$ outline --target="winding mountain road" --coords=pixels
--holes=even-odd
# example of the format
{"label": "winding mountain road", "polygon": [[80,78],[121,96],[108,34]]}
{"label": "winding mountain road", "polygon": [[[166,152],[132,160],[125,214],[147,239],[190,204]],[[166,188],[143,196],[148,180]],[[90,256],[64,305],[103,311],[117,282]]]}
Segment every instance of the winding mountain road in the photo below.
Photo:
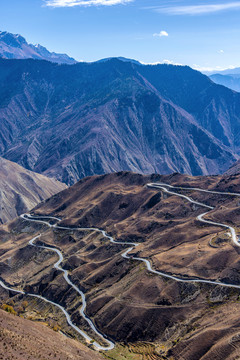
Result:
{"label": "winding mountain road", "polygon": [[[150,183],[146,186],[152,188],[160,189],[169,194],[176,195],[183,198],[196,205],[204,207],[209,209],[209,211],[214,209],[214,207],[209,206],[203,203],[198,202],[185,195],[179,194],[175,192],[168,190],[167,188],[182,190],[187,190],[203,192],[205,193],[232,196],[236,197],[234,196],[240,197],[240,193],[220,192],[216,191],[212,191],[189,187],[189,188],[173,186],[165,184],[157,183]],[[222,227],[227,228],[230,230],[233,243],[237,246],[240,247],[240,243],[239,242],[234,228],[228,225],[207,220],[203,218],[208,212],[204,212],[204,213],[197,216],[197,220],[201,221],[205,223],[213,225]]]}
{"label": "winding mountain road", "polygon": [[[35,245],[35,241],[41,237],[41,233],[29,241],[29,244],[35,247],[53,251],[58,255],[59,259],[54,265],[54,268],[62,272],[65,280],[81,297],[82,303],[80,310],[82,317],[86,320],[93,331],[109,345],[107,346],[103,346],[93,339],[73,323],[71,320],[70,314],[60,305],[45,298],[40,295],[32,294],[7,286],[4,282],[0,280],[0,286],[9,291],[38,298],[59,308],[65,316],[69,325],[84,338],[87,342],[91,342],[97,350],[107,351],[114,348],[115,344],[97,330],[90,318],[85,314],[86,306],[86,300],[85,295],[69,278],[68,271],[63,269],[60,265],[64,259],[61,251],[51,246]],[[131,256],[128,254],[141,244],[137,243],[133,243],[116,241],[103,230],[96,228],[76,228],[61,226],[56,224],[52,224],[45,219],[52,220],[59,222],[61,219],[56,217],[48,216],[33,216],[29,214],[22,214],[21,219],[44,224],[51,228],[65,230],[90,231],[99,232],[113,244],[132,246],[120,255],[124,258],[144,262],[148,270],[153,273],[178,282],[193,283],[200,283],[240,289],[240,285],[225,283],[223,282],[198,278],[187,278],[176,276],[153,269],[149,260],[143,258]],[[174,189],[183,190],[190,190],[203,192],[213,194],[219,194],[223,195],[236,196],[240,197],[240,194],[235,193],[211,191],[195,188],[183,188],[160,183],[148,183],[147,187],[163,191],[169,194],[181,197],[194,204],[208,209],[208,211],[197,216],[197,220],[201,221],[208,224],[227,228],[230,230],[232,239],[235,245],[240,246],[236,233],[234,228],[228,225],[204,219],[204,216],[210,211],[215,208],[197,201],[196,201],[185,195],[180,194],[173,191]]]}

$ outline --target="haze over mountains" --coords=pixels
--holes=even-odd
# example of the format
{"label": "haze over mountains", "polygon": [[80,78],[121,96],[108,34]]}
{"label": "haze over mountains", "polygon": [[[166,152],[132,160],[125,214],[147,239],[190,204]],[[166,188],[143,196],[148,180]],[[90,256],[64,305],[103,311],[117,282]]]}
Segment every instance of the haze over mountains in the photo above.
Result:
{"label": "haze over mountains", "polygon": [[227,87],[235,91],[240,92],[240,71],[238,68],[239,73],[233,74],[221,74],[223,73],[218,74],[214,74],[209,77],[216,83]]}
{"label": "haze over mountains", "polygon": [[38,45],[29,44],[24,37],[18,34],[12,34],[8,32],[4,31],[0,31],[0,57],[7,59],[27,59],[29,58],[42,60],[46,60],[61,64],[71,64],[76,63],[76,60],[72,58],[65,54],[58,54],[54,52],[50,52],[44,47],[38,44]]}
{"label": "haze over mountains", "polygon": [[223,172],[240,157],[240,95],[215,84],[207,77],[189,67],[165,65],[145,66],[114,59],[103,62],[59,66],[49,62],[30,60],[8,60],[0,59],[0,134],[0,155],[18,163],[27,168],[56,178],[70,185],[85,176],[123,170],[131,170],[144,173],[169,173],[175,171],[197,175]]}
{"label": "haze over mountains", "polygon": [[224,70],[221,71],[203,72],[205,74],[213,81],[217,84],[225,86],[235,91],[240,92],[240,67],[235,67],[237,68],[231,68]]}
{"label": "haze over mountains", "polygon": [[229,68],[224,70],[218,71],[208,72],[208,75],[213,75],[217,74],[224,75],[236,75],[240,74],[240,67],[237,67],[233,68]]}

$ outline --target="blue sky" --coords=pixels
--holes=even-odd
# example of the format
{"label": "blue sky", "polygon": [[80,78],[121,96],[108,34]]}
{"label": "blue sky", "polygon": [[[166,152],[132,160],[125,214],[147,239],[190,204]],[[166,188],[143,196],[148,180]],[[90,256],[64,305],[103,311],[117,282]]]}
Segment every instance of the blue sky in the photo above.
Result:
{"label": "blue sky", "polygon": [[240,1],[207,0],[66,0],[0,0],[0,29],[23,35],[31,43],[39,43],[52,51],[67,53],[78,60],[91,61],[113,56],[123,56],[136,59],[146,63],[151,63],[167,61],[182,64],[186,64],[199,69],[221,69],[240,66]]}

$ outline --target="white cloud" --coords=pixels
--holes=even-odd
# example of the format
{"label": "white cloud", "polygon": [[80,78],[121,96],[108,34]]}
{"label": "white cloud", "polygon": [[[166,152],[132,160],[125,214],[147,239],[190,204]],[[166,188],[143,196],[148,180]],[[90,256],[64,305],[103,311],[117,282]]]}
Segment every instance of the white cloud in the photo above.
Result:
{"label": "white cloud", "polygon": [[224,53],[224,49],[223,51],[222,49],[218,51],[221,55],[222,54]]}
{"label": "white cloud", "polygon": [[121,4],[125,4],[133,1],[135,0],[45,0],[45,5],[49,7],[65,7],[84,6],[109,6]]}
{"label": "white cloud", "polygon": [[159,7],[155,7],[154,10],[158,12],[165,13],[171,15],[199,15],[218,12],[226,10],[235,10],[239,9],[240,11],[240,1],[235,1],[237,2],[223,3],[215,4],[197,5],[179,6],[163,7],[165,6]]}
{"label": "white cloud", "polygon": [[173,61],[165,59],[166,60],[163,60],[158,62],[148,63],[141,61],[139,62],[143,65],[156,65],[165,64],[170,65],[183,66],[182,64],[173,62]]}
{"label": "white cloud", "polygon": [[166,59],[164,59],[162,63],[165,64],[171,65],[184,66],[183,64],[177,63],[173,61]]}
{"label": "white cloud", "polygon": [[170,35],[165,31],[160,31],[160,33],[154,33],[153,36],[156,37],[167,37]]}

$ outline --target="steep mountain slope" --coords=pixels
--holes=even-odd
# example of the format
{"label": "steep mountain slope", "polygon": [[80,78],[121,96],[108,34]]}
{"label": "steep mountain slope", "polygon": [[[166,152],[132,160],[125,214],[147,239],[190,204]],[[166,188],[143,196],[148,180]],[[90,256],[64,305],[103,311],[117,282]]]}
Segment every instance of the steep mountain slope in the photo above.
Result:
{"label": "steep mountain slope", "polygon": [[46,60],[61,64],[73,64],[77,61],[65,54],[58,54],[54,52],[50,52],[44,47],[40,45],[34,45],[30,44],[20,35],[16,34],[12,34],[5,31],[0,31],[0,57],[7,59],[29,59],[29,58],[42,60]]}
{"label": "steep mountain slope", "polygon": [[159,91],[163,96],[187,111],[196,119],[197,123],[228,147],[235,148],[239,153],[240,145],[239,131],[240,129],[240,95],[214,83],[206,76],[189,68],[180,66],[180,67],[166,65],[159,67],[143,67],[141,72]]}
{"label": "steep mountain slope", "polygon": [[0,222],[3,223],[11,220],[34,207],[40,202],[66,188],[65,184],[37,173],[27,170],[17,164],[2,158],[0,158],[0,201],[1,205],[0,210]]}
{"label": "steep mountain slope", "polygon": [[47,360],[57,359],[60,360],[68,360],[72,359],[81,360],[102,360],[103,358],[78,342],[68,338],[46,327],[46,324],[34,323],[32,321],[23,319],[17,316],[12,315],[0,310],[0,351],[2,360],[11,360],[9,359],[20,360],[32,359]]}
{"label": "steep mountain slope", "polygon": [[232,165],[224,174],[225,175],[235,175],[240,173],[240,161],[238,161]]}
{"label": "steep mountain slope", "polygon": [[84,176],[122,170],[132,170],[144,173],[160,172],[165,173],[176,171],[197,175],[223,172],[239,157],[240,139],[240,95],[215,84],[205,76],[189,68],[164,65],[152,66],[139,65],[111,58],[109,61],[89,64],[81,63],[70,66],[65,65],[59,66],[47,62],[28,60],[23,61],[13,60],[0,60],[0,155],[17,162],[27,168],[47,175],[54,176],[68,184],[72,184]]}
{"label": "steep mountain slope", "polygon": [[229,75],[215,74],[210,76],[211,80],[218,84],[225,86],[235,91],[240,92],[240,74],[235,75],[227,74]]}
{"label": "steep mountain slope", "polygon": [[[84,227],[98,227],[105,230],[118,241],[141,243],[129,254],[149,260],[154,269],[186,279],[198,278],[239,284],[240,280],[239,247],[233,246],[227,230],[221,227],[202,223],[195,218],[207,209],[195,205],[178,196],[144,186],[149,182],[158,181],[182,187],[177,191],[216,208],[206,216],[214,221],[233,225],[239,233],[239,197],[186,190],[185,187],[198,187],[215,191],[240,192],[239,176],[222,177],[218,176],[191,177],[178,174],[144,176],[137,174],[122,172],[115,174],[90,177],[82,180],[70,188],[54,196],[36,208],[33,213],[40,216],[55,215],[62,219],[60,226],[70,226],[70,229],[50,228],[42,224],[19,219],[0,229],[4,242],[0,244],[0,262],[1,276],[6,282],[31,293],[39,294],[66,307],[75,323],[87,332],[91,331],[79,314],[80,301],[78,295],[67,286],[62,274],[52,267],[58,257],[49,249],[40,249],[29,245],[29,240],[41,232],[40,245],[44,243],[61,250],[64,258],[62,266],[67,269],[73,283],[84,291],[87,301],[87,313],[101,332],[118,342],[139,344],[139,341],[151,342],[158,355],[149,358],[182,359],[183,355],[186,360],[205,358],[210,359],[233,359],[239,351],[239,340],[240,321],[237,315],[240,310],[239,289],[230,288],[194,282],[182,283],[148,272],[144,263],[132,258],[126,260],[121,256],[130,245],[114,244],[97,232]],[[66,325],[56,311],[37,299],[29,300],[26,311],[58,321],[63,331],[67,331]],[[19,302],[19,297],[5,291],[2,300],[9,301],[9,294],[14,303]],[[86,228],[79,231],[74,230],[76,226]],[[116,359],[112,354],[108,352],[109,358]],[[26,295],[21,298],[21,302],[25,300]]]}

